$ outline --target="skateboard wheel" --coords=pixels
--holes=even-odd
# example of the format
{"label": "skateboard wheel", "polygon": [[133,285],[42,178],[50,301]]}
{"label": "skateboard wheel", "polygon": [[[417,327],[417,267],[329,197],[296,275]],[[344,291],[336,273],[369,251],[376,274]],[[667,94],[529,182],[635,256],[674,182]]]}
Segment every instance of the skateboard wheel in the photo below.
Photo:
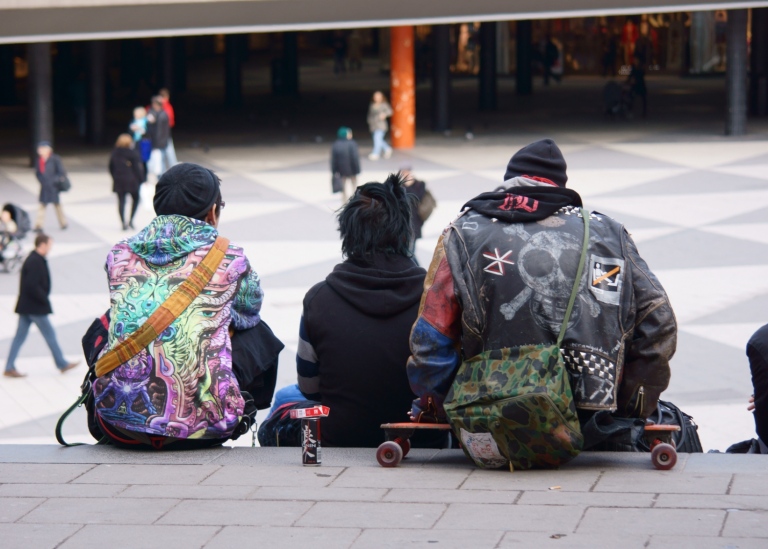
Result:
{"label": "skateboard wheel", "polygon": [[672,445],[665,443],[661,443],[654,447],[651,453],[651,460],[654,466],[655,467],[660,470],[669,470],[675,466],[677,459],[677,454],[675,449]]}
{"label": "skateboard wheel", "polygon": [[402,450],[403,457],[407,456],[411,448],[411,444],[409,439],[406,438],[404,439],[399,438],[395,440],[398,443]]}
{"label": "skateboard wheel", "polygon": [[383,467],[396,467],[401,461],[404,455],[403,448],[397,443],[393,441],[386,441],[379,446],[376,453],[376,457],[379,464]]}

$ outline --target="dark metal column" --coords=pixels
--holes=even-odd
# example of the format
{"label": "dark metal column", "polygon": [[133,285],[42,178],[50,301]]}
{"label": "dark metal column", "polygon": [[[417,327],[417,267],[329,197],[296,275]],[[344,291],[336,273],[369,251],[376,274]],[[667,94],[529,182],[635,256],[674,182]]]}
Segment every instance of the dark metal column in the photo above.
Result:
{"label": "dark metal column", "polygon": [[747,93],[748,89],[747,82],[747,29],[748,11],[744,9],[728,11],[727,34],[727,65],[726,70],[727,104],[726,135],[742,135],[746,133],[747,105]]}
{"label": "dark metal column", "polygon": [[227,106],[238,106],[242,104],[242,66],[241,35],[226,35],[225,40],[225,97]]}
{"label": "dark metal column", "polygon": [[433,47],[434,56],[433,61],[432,96],[432,130],[438,132],[443,132],[450,129],[450,96],[451,92],[450,69],[450,27],[446,25],[436,25],[432,27]]}
{"label": "dark metal column", "polygon": [[294,95],[298,93],[299,81],[298,58],[298,32],[285,32],[283,35],[283,64],[284,86],[283,92],[287,95]]}
{"label": "dark metal column", "polygon": [[12,45],[0,45],[0,105],[10,105],[15,103],[16,99],[14,58]]}
{"label": "dark metal column", "polygon": [[36,158],[36,149],[39,142],[44,140],[53,143],[53,116],[52,91],[51,43],[44,43],[27,44],[27,59],[29,67],[28,83],[29,97],[28,95],[31,145],[30,156],[30,165],[34,166]]}
{"label": "dark metal column", "polygon": [[157,69],[156,80],[158,90],[153,90],[154,94],[161,88],[166,88],[172,93],[175,91],[173,65],[173,38],[156,38],[157,58],[156,71]]}
{"label": "dark metal column", "polygon": [[486,111],[496,110],[497,104],[497,89],[496,58],[497,54],[496,45],[496,36],[497,34],[495,22],[483,22],[480,28],[480,59],[479,82],[479,109]]}
{"label": "dark metal column", "polygon": [[750,70],[750,112],[754,115],[762,117],[768,115],[768,8],[753,8],[751,18]]}
{"label": "dark metal column", "polygon": [[516,91],[518,95],[528,95],[532,93],[532,21],[528,20],[518,21],[516,25],[516,39],[517,43],[516,56]]}
{"label": "dark metal column", "polygon": [[91,144],[101,145],[104,141],[105,127],[105,104],[106,82],[106,43],[102,40],[96,40],[87,43],[88,59],[88,100],[87,104],[88,140]]}
{"label": "dark metal column", "polygon": [[172,39],[173,43],[173,66],[172,70],[173,74],[173,92],[176,94],[183,93],[187,88],[187,41],[186,37],[177,37]]}

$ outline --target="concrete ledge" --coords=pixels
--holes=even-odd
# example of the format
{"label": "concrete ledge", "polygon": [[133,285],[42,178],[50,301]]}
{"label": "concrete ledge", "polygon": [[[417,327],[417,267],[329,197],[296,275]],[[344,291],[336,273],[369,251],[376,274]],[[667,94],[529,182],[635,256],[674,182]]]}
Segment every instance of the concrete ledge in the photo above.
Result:
{"label": "concrete ledge", "polygon": [[413,450],[399,468],[379,468],[373,449],[325,449],[321,467],[302,467],[298,448],[227,448],[186,452],[139,452],[94,446],[69,448],[29,445],[4,445],[0,447],[0,536],[7,547],[102,547],[104,538],[135,547],[215,547],[250,546],[256,539],[273,547],[369,548],[398,547],[496,548],[501,547],[696,547],[768,547],[768,458],[759,455],[683,454],[672,471],[655,471],[647,454],[585,453],[559,470],[515,471],[478,469],[457,450]]}

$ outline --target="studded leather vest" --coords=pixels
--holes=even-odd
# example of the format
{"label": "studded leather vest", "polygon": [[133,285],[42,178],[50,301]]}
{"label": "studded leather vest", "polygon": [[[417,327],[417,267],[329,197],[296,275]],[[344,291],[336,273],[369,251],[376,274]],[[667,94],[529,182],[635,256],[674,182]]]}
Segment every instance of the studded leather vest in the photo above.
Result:
{"label": "studded leather vest", "polygon": [[[563,320],[579,262],[584,230],[578,209],[568,205],[549,217],[534,222],[510,223],[468,210],[451,225],[444,238],[446,256],[454,279],[455,291],[462,307],[462,344],[464,357],[468,358],[487,350],[555,342]],[[640,385],[629,388],[619,395],[627,347],[631,342],[637,312],[633,283],[639,267],[647,268],[638,255],[636,261],[628,260],[627,251],[637,252],[623,227],[610,217],[593,212],[590,221],[590,238],[584,271],[562,349],[563,357],[569,372],[577,407],[588,410],[616,409],[624,399],[623,408],[642,406]],[[666,296],[661,289],[660,294],[666,304]]]}

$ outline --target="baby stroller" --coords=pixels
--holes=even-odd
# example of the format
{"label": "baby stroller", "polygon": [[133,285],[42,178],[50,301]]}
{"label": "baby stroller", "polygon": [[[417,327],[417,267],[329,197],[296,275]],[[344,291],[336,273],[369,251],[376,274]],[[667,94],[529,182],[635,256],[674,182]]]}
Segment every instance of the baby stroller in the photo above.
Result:
{"label": "baby stroller", "polygon": [[[27,233],[31,230],[31,223],[28,213],[20,207],[10,203],[6,203],[0,212],[0,269],[5,272],[9,273],[18,270],[23,262],[24,258],[22,242]],[[8,230],[13,229],[15,224],[15,230]]]}

